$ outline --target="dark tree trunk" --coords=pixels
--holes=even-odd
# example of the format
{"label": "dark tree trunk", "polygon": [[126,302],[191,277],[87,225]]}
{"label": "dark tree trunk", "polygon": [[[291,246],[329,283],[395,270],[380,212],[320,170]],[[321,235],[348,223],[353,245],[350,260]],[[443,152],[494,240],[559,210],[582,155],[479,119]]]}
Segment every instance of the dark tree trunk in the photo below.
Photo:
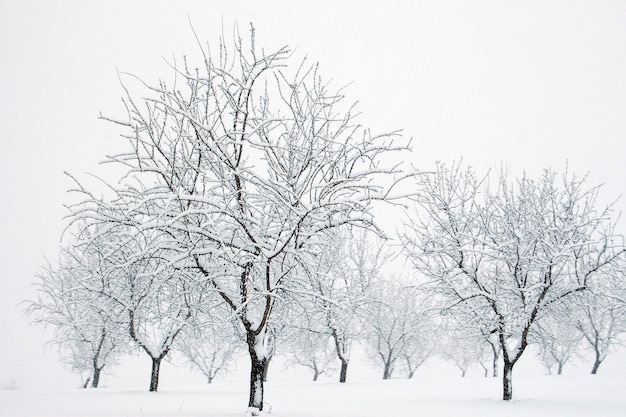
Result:
{"label": "dark tree trunk", "polygon": [[593,375],[597,374],[598,369],[602,362],[598,356],[596,356],[593,367],[592,368],[591,374]]}
{"label": "dark tree trunk", "polygon": [[530,327],[527,327],[522,334],[522,339],[519,346],[514,352],[513,354],[507,349],[506,338],[504,334],[500,333],[499,337],[501,350],[504,364],[503,369],[503,401],[511,401],[513,397],[513,388],[512,379],[514,366],[523,354],[527,346],[528,346],[527,341],[528,334]]}
{"label": "dark tree trunk", "polygon": [[558,364],[558,368],[557,373],[558,375],[562,375],[562,373],[564,365],[562,362],[559,362]]}
{"label": "dark tree trunk", "polygon": [[391,366],[387,363],[384,364],[383,377],[382,375],[383,380],[385,380],[390,379],[392,371]]}
{"label": "dark tree trunk", "polygon": [[498,377],[498,365],[499,353],[496,345],[495,344],[491,344],[493,354],[492,369],[493,370],[492,374],[493,378]]}
{"label": "dark tree trunk", "polygon": [[340,377],[339,382],[341,383],[345,383],[347,379],[348,362],[349,361],[345,359],[341,359],[341,364]]}
{"label": "dark tree trunk", "polygon": [[156,392],[158,388],[160,368],[162,357],[154,358],[153,356],[152,361],[152,367],[150,385],[149,391],[152,392]]}
{"label": "dark tree trunk", "polygon": [[503,372],[503,400],[508,401],[512,399],[513,395],[512,374],[514,363],[511,363],[505,360]]}
{"label": "dark tree trunk", "polygon": [[261,412],[263,409],[264,380],[264,376],[266,368],[266,360],[259,358],[253,347],[255,346],[249,346],[250,357],[251,361],[250,388],[249,402],[247,406],[255,408]]}
{"label": "dark tree trunk", "polygon": [[93,375],[91,383],[91,387],[93,388],[97,388],[99,384],[100,375],[102,370],[102,368],[94,367],[93,371]]}
{"label": "dark tree trunk", "polygon": [[246,336],[246,340],[248,347],[249,354],[251,362],[250,383],[249,398],[248,407],[256,409],[259,412],[263,410],[264,384],[264,378],[267,368],[267,359],[259,354],[256,349],[258,342],[259,335],[248,326],[247,326]]}
{"label": "dark tree trunk", "polygon": [[86,389],[89,384],[91,380],[91,377],[88,377],[84,383],[83,386],[84,389]]}
{"label": "dark tree trunk", "polygon": [[410,358],[406,358],[407,367],[408,371],[408,379],[412,379],[419,365],[414,367],[411,366],[411,361],[408,359]]}
{"label": "dark tree trunk", "polygon": [[312,370],[313,368],[313,380],[314,382],[318,380],[319,375],[322,373],[318,368],[317,364],[314,361],[313,365]]}
{"label": "dark tree trunk", "polygon": [[98,366],[98,358],[100,357],[107,333],[103,330],[101,334],[100,340],[98,345],[97,350],[92,360],[92,364],[93,370],[91,388],[98,388],[101,371],[105,365]]}

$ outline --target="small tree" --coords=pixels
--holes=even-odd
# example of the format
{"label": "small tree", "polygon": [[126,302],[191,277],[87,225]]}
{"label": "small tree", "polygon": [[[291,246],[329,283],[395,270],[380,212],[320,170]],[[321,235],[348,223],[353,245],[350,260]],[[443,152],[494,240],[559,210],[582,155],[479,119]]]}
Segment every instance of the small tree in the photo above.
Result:
{"label": "small tree", "polygon": [[461,329],[452,329],[448,331],[440,345],[440,357],[446,360],[452,361],[461,372],[461,376],[465,377],[469,368],[473,365],[478,365],[482,367],[487,377],[488,372],[488,368],[484,366],[483,361],[488,349],[487,345],[481,334],[475,333],[470,333]]}
{"label": "small tree", "polygon": [[325,239],[320,240],[316,252],[311,254],[312,260],[306,265],[305,272],[310,279],[305,285],[304,292],[311,297],[306,308],[312,315],[313,331],[330,335],[334,343],[336,355],[340,362],[339,382],[346,382],[352,344],[364,333],[363,319],[370,305],[373,286],[380,277],[381,268],[389,257],[382,241],[374,242],[373,236],[368,236],[365,231],[344,228],[341,234],[333,235],[327,234]]}
{"label": "small tree", "polygon": [[124,337],[120,334],[119,329],[123,322],[122,310],[108,299],[93,291],[93,287],[99,286],[111,265],[104,247],[98,241],[85,246],[68,246],[62,250],[58,267],[49,265],[38,274],[36,285],[38,296],[37,301],[29,301],[26,310],[35,323],[54,326],[54,343],[58,345],[65,361],[70,365],[72,370],[80,372],[87,371],[91,374],[84,383],[85,387],[90,384],[94,388],[98,387],[101,373],[105,366],[114,364],[121,351],[120,346],[124,346]]}
{"label": "small tree", "polygon": [[427,341],[432,329],[432,311],[425,300],[421,299],[413,288],[399,284],[396,279],[379,283],[378,289],[373,296],[365,313],[366,342],[370,358],[378,365],[382,365],[383,370],[382,379],[390,379],[395,369],[406,366],[410,378],[414,374],[416,369],[428,358],[432,350]]}
{"label": "small tree", "polygon": [[217,376],[230,372],[234,360],[244,347],[241,342],[241,337],[235,323],[230,320],[229,312],[222,308],[212,308],[208,312],[204,311],[197,313],[193,323],[185,330],[185,334],[177,346],[177,350],[182,353],[191,367],[201,371],[210,385]]}
{"label": "small tree", "polygon": [[577,307],[569,308],[562,309],[559,307],[555,313],[542,318],[532,330],[531,338],[533,342],[537,344],[540,350],[539,355],[542,362],[550,375],[552,372],[552,367],[556,365],[558,375],[562,374],[565,364],[577,355],[581,344],[581,336],[577,331],[574,322],[570,316]]}
{"label": "small tree", "polygon": [[606,358],[614,346],[623,342],[620,338],[626,331],[626,305],[618,299],[609,294],[593,293],[586,293],[584,296],[579,298],[580,303],[580,307],[576,309],[578,313],[576,317],[575,327],[581,335],[583,342],[593,353],[594,360],[592,365],[591,374],[596,374],[601,364]]}
{"label": "small tree", "polygon": [[303,366],[311,370],[313,381],[317,381],[321,375],[335,372],[336,368],[333,363],[337,356],[336,355],[334,344],[328,334],[314,331],[300,327],[298,328],[292,328],[288,330],[288,337],[290,341],[285,347],[285,354],[287,358],[287,362],[291,365]]}
{"label": "small tree", "polygon": [[162,258],[165,254],[132,260],[130,267],[125,266],[118,276],[117,288],[122,288],[123,293],[110,295],[124,304],[128,317],[128,329],[130,337],[138,347],[150,357],[152,364],[149,391],[157,391],[158,387],[161,363],[168,355],[175,345],[179,336],[184,335],[183,329],[191,322],[197,304],[193,298],[198,295],[194,287],[193,281],[187,276],[185,271],[172,267],[172,264]]}

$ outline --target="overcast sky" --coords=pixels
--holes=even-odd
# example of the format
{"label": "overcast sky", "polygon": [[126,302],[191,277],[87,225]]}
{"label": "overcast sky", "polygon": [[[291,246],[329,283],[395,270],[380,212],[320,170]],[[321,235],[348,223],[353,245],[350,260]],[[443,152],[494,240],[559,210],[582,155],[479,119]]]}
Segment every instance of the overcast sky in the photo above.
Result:
{"label": "overcast sky", "polygon": [[45,363],[55,360],[53,352],[45,355],[41,345],[47,337],[40,329],[28,327],[16,304],[33,293],[28,286],[46,258],[56,258],[70,184],[63,170],[81,177],[99,170],[98,162],[123,144],[117,127],[97,119],[100,112],[112,117],[123,115],[117,71],[133,73],[149,81],[172,74],[164,60],[198,53],[189,20],[202,40],[215,43],[223,29],[230,34],[235,20],[244,32],[253,21],[257,34],[257,44],[271,50],[288,44],[299,54],[320,62],[321,73],[338,87],[352,83],[346,92],[350,100],[360,101],[361,122],[379,132],[400,129],[413,139],[416,167],[427,169],[437,160],[449,161],[461,159],[481,170],[509,163],[516,172],[526,168],[532,175],[549,166],[561,171],[567,160],[571,170],[581,174],[590,173],[590,184],[604,183],[606,200],[626,192],[626,1],[479,1],[265,1],[261,2],[173,1],[49,1],[1,0],[0,9],[0,386],[15,378],[20,386],[35,386],[54,381],[62,372],[60,366]]}

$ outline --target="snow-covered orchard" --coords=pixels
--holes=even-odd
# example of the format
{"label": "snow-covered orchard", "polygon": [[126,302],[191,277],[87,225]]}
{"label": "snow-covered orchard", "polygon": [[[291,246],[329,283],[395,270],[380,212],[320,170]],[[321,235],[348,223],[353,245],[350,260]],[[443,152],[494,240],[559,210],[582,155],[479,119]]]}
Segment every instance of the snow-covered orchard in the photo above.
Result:
{"label": "snow-covered orchard", "polygon": [[[399,131],[372,132],[346,90],[330,81],[320,64],[310,62],[287,47],[269,50],[258,44],[253,26],[207,45],[198,39],[198,53],[168,61],[168,75],[154,84],[130,74],[120,74],[124,105],[119,115],[101,115],[102,119],[119,127],[126,150],[105,158],[112,169],[96,181],[70,173],[74,185],[59,257],[41,269],[35,283],[39,294],[25,308],[33,322],[49,327],[66,364],[89,390],[42,393],[32,402],[27,391],[2,391],[4,412],[26,415],[232,415],[265,413],[280,416],[459,415],[555,415],[555,408],[567,415],[616,415],[626,404],[616,394],[626,383],[611,376],[513,378],[514,365],[533,348],[546,369],[560,374],[575,358],[592,358],[594,375],[626,330],[625,248],[613,205],[602,204],[599,187],[565,168],[560,172],[547,168],[540,177],[514,176],[503,170],[481,173],[462,163],[438,163],[431,171],[412,165],[412,142]],[[156,394],[100,388],[108,370],[133,353],[147,356],[152,364],[145,390],[158,391],[163,363],[176,354],[205,377],[210,386],[195,390],[172,389]],[[309,370],[313,379],[336,374],[338,383],[265,383],[278,357],[283,364]],[[484,369],[482,378],[414,378],[421,365],[432,359],[452,362],[464,377],[469,367]],[[351,354],[357,345],[365,360],[380,371],[383,382],[350,382]],[[243,353],[248,359],[249,383],[235,386],[219,382]]]}

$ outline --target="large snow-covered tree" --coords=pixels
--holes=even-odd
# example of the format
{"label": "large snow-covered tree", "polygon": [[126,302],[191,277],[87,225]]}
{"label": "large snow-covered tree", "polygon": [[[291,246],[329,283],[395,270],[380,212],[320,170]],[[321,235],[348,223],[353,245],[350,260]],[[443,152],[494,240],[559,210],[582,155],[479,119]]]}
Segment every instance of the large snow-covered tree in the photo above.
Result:
{"label": "large snow-covered tree", "polygon": [[403,237],[407,254],[414,268],[432,281],[430,285],[440,298],[446,311],[460,311],[456,317],[465,317],[466,325],[484,329],[495,328],[497,332],[504,362],[503,383],[503,400],[510,400],[513,394],[512,383],[512,369],[528,346],[530,332],[540,317],[548,312],[554,304],[575,294],[587,290],[590,284],[615,262],[623,251],[622,238],[616,235],[611,210],[598,207],[598,187],[587,188],[585,180],[566,173],[561,176],[548,169],[536,180],[525,175],[513,182],[503,171],[480,176],[456,164],[449,168],[440,163],[433,173],[425,174],[417,184],[418,196],[415,210],[408,219]]}
{"label": "large snow-covered tree", "polygon": [[222,39],[216,49],[200,47],[201,59],[197,64],[187,57],[172,64],[173,79],[152,85],[138,81],[136,86],[141,92],[133,91],[132,80],[124,82],[126,116],[107,119],[124,126],[128,150],[110,158],[125,172],[120,180],[109,182],[113,197],[99,198],[86,191],[84,200],[73,208],[76,218],[89,218],[96,223],[119,223],[134,228],[137,234],[150,233],[159,247],[178,256],[169,256],[170,262],[195,268],[231,310],[243,328],[251,364],[249,405],[254,412],[263,409],[263,372],[267,360],[268,324],[278,302],[289,297],[299,255],[316,236],[347,224],[369,227],[373,224],[372,203],[390,199],[389,189],[399,173],[393,158],[381,158],[392,150],[404,148],[391,142],[399,138],[394,134],[375,135],[355,121],[357,114],[352,104],[345,101],[341,90],[333,90],[321,76],[317,65],[293,61],[293,53],[286,47],[271,51],[259,48],[253,30],[246,42],[236,32],[232,48]]}

